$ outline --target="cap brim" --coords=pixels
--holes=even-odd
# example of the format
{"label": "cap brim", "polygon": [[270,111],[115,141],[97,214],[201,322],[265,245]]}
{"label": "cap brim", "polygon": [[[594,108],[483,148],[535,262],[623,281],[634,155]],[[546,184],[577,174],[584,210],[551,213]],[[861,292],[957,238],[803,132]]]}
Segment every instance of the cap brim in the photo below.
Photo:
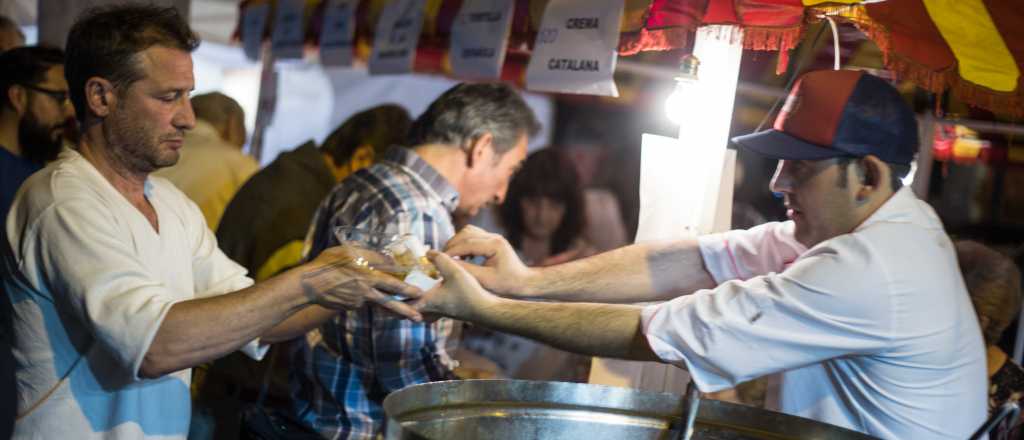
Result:
{"label": "cap brim", "polygon": [[761,154],[771,158],[786,160],[818,160],[844,156],[849,156],[849,154],[838,150],[823,147],[802,140],[774,129],[770,129],[755,133],[731,138],[731,141],[747,149]]}

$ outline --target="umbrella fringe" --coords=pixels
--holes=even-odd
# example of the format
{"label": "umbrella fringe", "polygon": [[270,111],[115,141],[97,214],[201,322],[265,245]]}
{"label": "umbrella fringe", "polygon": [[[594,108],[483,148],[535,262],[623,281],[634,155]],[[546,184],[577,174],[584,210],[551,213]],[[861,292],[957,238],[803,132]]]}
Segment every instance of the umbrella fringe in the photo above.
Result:
{"label": "umbrella fringe", "polygon": [[955,63],[948,68],[938,71],[915,62],[892,51],[890,34],[888,29],[871,19],[863,6],[852,7],[816,8],[827,14],[841,18],[855,26],[878,46],[883,55],[883,63],[887,69],[893,72],[896,78],[913,82],[923,89],[933,93],[941,93],[948,89],[958,98],[969,105],[1017,118],[1024,118],[1024,88],[1019,84],[1015,92],[1001,92],[973,83],[962,78]]}
{"label": "umbrella fringe", "polygon": [[788,51],[796,47],[803,36],[803,26],[794,26],[790,27],[777,28],[759,27],[743,27],[743,45],[746,49],[770,51]]}
{"label": "umbrella fringe", "polygon": [[683,27],[671,27],[673,28],[653,29],[642,29],[637,32],[624,33],[621,35],[618,49],[619,55],[624,56],[634,55],[642,51],[662,51],[675,49],[686,47],[689,41],[689,35],[695,30]]}
{"label": "umbrella fringe", "polygon": [[951,89],[956,96],[967,104],[985,109],[998,114],[1008,115],[1016,119],[1024,119],[1024,98],[1021,94],[1021,88],[1019,84],[1016,92],[998,92],[955,76]]}

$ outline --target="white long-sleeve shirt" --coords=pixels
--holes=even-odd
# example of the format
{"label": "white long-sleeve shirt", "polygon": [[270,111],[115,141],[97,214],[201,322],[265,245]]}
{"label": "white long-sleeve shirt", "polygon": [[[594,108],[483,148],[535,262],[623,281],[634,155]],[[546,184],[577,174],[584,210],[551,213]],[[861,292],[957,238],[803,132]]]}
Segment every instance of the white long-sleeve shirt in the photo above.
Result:
{"label": "white long-sleeve shirt", "polygon": [[[142,380],[137,376],[142,360],[169,309],[177,302],[235,291],[252,285],[244,270],[221,253],[198,208],[167,180],[150,177],[144,191],[157,214],[160,232],[86,160],[74,150],[66,150],[59,159],[28,179],[19,191],[5,225],[3,287],[12,308],[19,415],[15,425],[14,439],[186,438],[190,419],[190,370],[186,369],[153,380]],[[258,358],[265,352],[253,340],[244,351]]]}
{"label": "white long-sleeve shirt", "polygon": [[663,360],[687,368],[702,391],[715,391],[771,373],[781,373],[778,395],[769,397],[781,411],[891,439],[943,438],[966,439],[986,419],[987,377],[984,345],[975,315],[958,268],[954,249],[934,211],[904,187],[854,231],[823,242],[806,251],[793,237],[793,222],[765,224],[754,228],[701,237],[699,242],[705,265],[719,285],[715,289],[705,290],[643,309],[643,328],[653,350]]}

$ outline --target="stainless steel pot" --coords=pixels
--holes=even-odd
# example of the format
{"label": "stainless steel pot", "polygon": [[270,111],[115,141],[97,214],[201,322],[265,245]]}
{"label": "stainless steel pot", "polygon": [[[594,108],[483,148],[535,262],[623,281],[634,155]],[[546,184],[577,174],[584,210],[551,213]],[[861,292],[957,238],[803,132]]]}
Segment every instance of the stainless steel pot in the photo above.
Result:
{"label": "stainless steel pot", "polygon": [[[383,403],[388,419],[386,438],[391,440],[408,439],[493,439],[497,440],[544,439],[602,440],[607,439],[677,439],[682,411],[682,397],[674,394],[645,392],[623,388],[584,384],[555,382],[501,380],[469,380],[440,382],[411,386],[389,395]],[[873,439],[867,435],[811,420],[721,401],[703,400],[699,406],[694,439],[858,439]]]}

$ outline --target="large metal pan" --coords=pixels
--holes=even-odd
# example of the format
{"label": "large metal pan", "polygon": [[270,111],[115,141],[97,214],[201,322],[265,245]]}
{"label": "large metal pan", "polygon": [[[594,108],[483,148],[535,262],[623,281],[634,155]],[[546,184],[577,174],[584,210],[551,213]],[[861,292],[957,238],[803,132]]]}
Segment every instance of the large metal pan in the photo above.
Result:
{"label": "large metal pan", "polygon": [[[471,380],[439,382],[411,386],[389,395],[383,403],[388,419],[386,438],[390,440],[419,439],[443,440],[474,439],[516,440],[529,439],[617,440],[622,439],[677,439],[682,411],[682,397],[674,394],[646,392],[622,388],[576,383],[503,380]],[[815,421],[728,402],[705,400],[700,403],[694,438],[708,440],[773,439],[873,439],[867,435]]]}

